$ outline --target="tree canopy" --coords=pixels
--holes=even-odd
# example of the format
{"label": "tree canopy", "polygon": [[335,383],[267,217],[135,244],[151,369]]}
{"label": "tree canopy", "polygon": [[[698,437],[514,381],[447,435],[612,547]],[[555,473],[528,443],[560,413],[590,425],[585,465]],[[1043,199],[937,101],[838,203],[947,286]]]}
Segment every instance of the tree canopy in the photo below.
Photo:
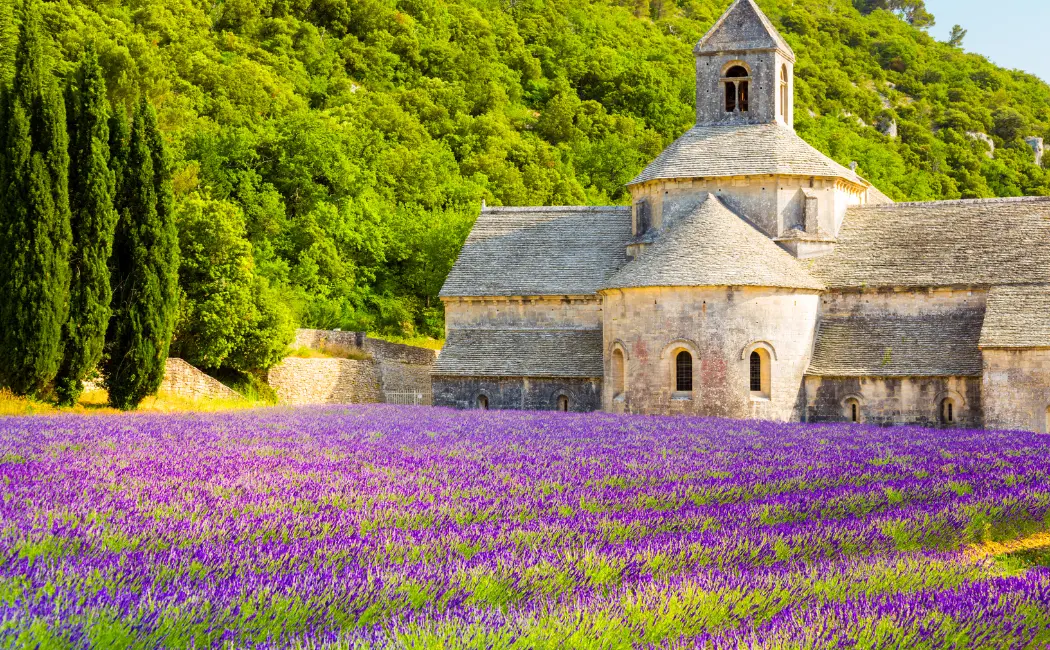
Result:
{"label": "tree canopy", "polygon": [[[112,106],[128,108],[146,96],[155,107],[172,162],[173,213],[195,251],[213,241],[231,242],[217,270],[201,273],[207,261],[194,252],[181,271],[183,302],[211,318],[248,304],[243,282],[266,287],[267,297],[254,307],[277,332],[293,321],[305,326],[440,334],[444,317],[436,295],[483,200],[493,205],[626,203],[625,183],[694,121],[695,74],[691,48],[729,4],[729,0],[231,0],[138,0],[121,4],[58,0],[41,3],[47,43],[59,75],[69,79],[88,40],[95,42]],[[1025,136],[1050,137],[1050,87],[1032,75],[1006,70],[922,31],[933,19],[921,1],[758,0],[798,55],[796,128],[804,138],[842,164],[857,160],[860,172],[893,198],[918,200],[1050,194],[1050,173],[1036,165]],[[217,329],[181,320],[177,336],[197,337],[200,357],[228,362],[245,351],[238,322]],[[14,66],[9,27],[0,28],[0,74],[9,78]],[[202,288],[226,281],[243,283],[220,294],[230,302],[204,304]],[[0,0],[0,16],[18,16],[7,0]],[[209,232],[198,216],[208,214],[220,221]],[[896,122],[897,138],[878,127]],[[983,136],[995,142],[994,157]]]}

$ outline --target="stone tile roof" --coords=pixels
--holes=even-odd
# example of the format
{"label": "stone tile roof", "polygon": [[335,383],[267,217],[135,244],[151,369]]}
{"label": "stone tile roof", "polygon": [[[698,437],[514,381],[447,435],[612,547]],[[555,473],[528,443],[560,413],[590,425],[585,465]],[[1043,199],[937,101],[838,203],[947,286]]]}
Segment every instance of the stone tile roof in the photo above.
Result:
{"label": "stone tile roof", "polygon": [[603,376],[603,337],[601,329],[452,329],[447,334],[446,342],[432,371],[432,375],[461,376],[540,377],[577,377],[594,378]]}
{"label": "stone tile roof", "polygon": [[792,130],[775,124],[753,125],[713,125],[695,126],[669,146],[632,181],[630,185],[661,179],[690,178],[710,178],[753,175],[795,175],[842,178],[864,186],[869,185],[854,172],[832,160],[807,143]]}
{"label": "stone tile roof", "polygon": [[805,261],[812,273],[831,288],[961,286],[986,286],[1020,284],[1050,284],[1050,198],[1037,198],[1001,199],[907,203],[882,206],[852,208],[847,211],[834,251],[829,255]]}
{"label": "stone tile roof", "polygon": [[716,196],[708,195],[702,202],[665,229],[641,255],[613,274],[603,288],[623,288],[669,286],[761,286],[821,290],[824,286],[807,273],[795,258],[778,246],[761,232],[728,209]]}
{"label": "stone tile roof", "polygon": [[694,48],[695,53],[714,53],[726,51],[777,49],[788,55],[794,61],[794,52],[753,0],[736,0],[732,6],[726,11]]}
{"label": "stone tile roof", "polygon": [[627,261],[625,247],[632,237],[630,207],[546,207],[542,208],[491,208],[483,209],[440,293],[442,297],[494,296],[592,295],[609,275]]}
{"label": "stone tile roof", "polygon": [[815,349],[807,375],[844,377],[853,376],[890,377],[913,376],[979,376],[982,372],[982,358],[978,345],[982,324],[982,315],[979,309],[942,315],[904,316],[883,315],[872,317],[853,316],[823,318],[818,326]]}
{"label": "stone tile roof", "polygon": [[979,346],[987,348],[1050,348],[1050,286],[1040,285],[995,287],[989,292],[983,328]]}

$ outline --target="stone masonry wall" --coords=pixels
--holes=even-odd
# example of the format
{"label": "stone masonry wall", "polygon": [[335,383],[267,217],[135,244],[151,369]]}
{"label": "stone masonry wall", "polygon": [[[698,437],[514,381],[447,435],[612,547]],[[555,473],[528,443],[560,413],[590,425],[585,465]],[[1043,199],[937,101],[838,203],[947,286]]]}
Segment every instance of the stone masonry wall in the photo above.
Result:
{"label": "stone masonry wall", "polygon": [[293,346],[315,349],[331,346],[355,350],[372,357],[367,360],[353,360],[333,358],[288,358],[269,372],[269,381],[282,403],[301,405],[308,404],[336,404],[382,402],[384,391],[429,393],[431,389],[430,371],[438,354],[432,350],[367,337],[364,333],[307,329],[299,329]]}
{"label": "stone masonry wall", "polygon": [[[809,364],[820,296],[814,292],[752,288],[653,288],[606,292],[604,338],[606,373],[604,406],[607,411],[647,414],[690,415],[785,421],[800,421],[804,410],[802,377]],[[749,384],[750,353],[757,345],[771,352],[769,398],[753,397]],[[684,349],[693,356],[693,391],[686,395],[675,391],[675,356]],[[622,349],[625,360],[625,390],[622,396],[613,395],[612,350]]]}
{"label": "stone masonry wall", "polygon": [[238,400],[243,399],[241,395],[226,386],[180,358],[167,358],[164,377],[158,392],[193,399],[221,399]]}
{"label": "stone masonry wall", "polygon": [[1050,424],[1050,349],[984,349],[983,354],[984,375],[983,388],[985,407],[985,425],[989,428],[1047,432]]}
{"label": "stone masonry wall", "polygon": [[887,426],[894,425],[941,426],[940,407],[944,399],[951,398],[954,405],[955,426],[965,428],[980,428],[983,422],[981,379],[977,377],[948,377],[926,378],[909,377],[893,378],[853,377],[845,378],[807,377],[805,382],[806,404],[806,420],[810,422],[848,422],[850,418],[847,400],[856,399],[859,404],[861,423]]}
{"label": "stone masonry wall", "polygon": [[379,367],[375,361],[367,360],[362,361],[336,358],[308,358],[288,357],[269,371],[268,383],[276,392],[281,403],[292,405],[369,403],[382,402]]}
{"label": "stone masonry wall", "polygon": [[601,380],[584,379],[468,377],[434,377],[434,405],[466,409],[476,409],[479,395],[487,396],[490,410],[556,410],[559,396],[564,395],[569,398],[569,411],[574,412],[589,412],[601,409]]}

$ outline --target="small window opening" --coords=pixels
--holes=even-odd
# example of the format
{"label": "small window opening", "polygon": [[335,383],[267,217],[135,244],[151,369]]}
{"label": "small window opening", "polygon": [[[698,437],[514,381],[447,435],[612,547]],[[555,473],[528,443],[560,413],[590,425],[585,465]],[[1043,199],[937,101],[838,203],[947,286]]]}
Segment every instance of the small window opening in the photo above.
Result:
{"label": "small window opening", "polygon": [[624,394],[625,390],[625,359],[622,350],[617,349],[613,351],[611,369],[612,375],[613,397],[615,398]]}
{"label": "small window opening", "polygon": [[725,108],[727,113],[744,112],[749,112],[749,84],[750,80],[748,70],[742,66],[733,66],[727,71],[723,82],[725,90]]}
{"label": "small window opening", "polygon": [[787,65],[783,64],[781,69],[780,82],[780,114],[786,119],[788,115],[788,103],[789,79]]}
{"label": "small window opening", "polygon": [[846,416],[851,423],[861,423],[861,405],[858,399],[852,398],[847,400],[844,404],[846,411]]}
{"label": "small window opening", "polygon": [[769,399],[771,395],[770,354],[767,350],[761,348],[752,351],[749,358],[749,386],[752,398]]}
{"label": "small window opening", "polygon": [[940,417],[941,424],[946,425],[952,425],[956,423],[956,408],[954,402],[951,398],[946,398],[941,402]]}
{"label": "small window opening", "polygon": [[1046,433],[1050,433],[1050,407],[1048,407],[1046,411],[1046,418],[1044,432]]}
{"label": "small window opening", "polygon": [[692,355],[686,351],[680,351],[676,357],[676,391],[681,392],[691,392],[693,389],[693,362]]}
{"label": "small window opening", "polygon": [[568,397],[564,395],[560,395],[557,400],[557,410],[563,412],[568,412],[570,407],[570,402]]}
{"label": "small window opening", "polygon": [[644,234],[651,228],[651,214],[649,201],[645,199],[638,201],[635,206],[636,220],[636,237]]}
{"label": "small window opening", "polygon": [[477,409],[482,410],[489,410],[489,401],[487,395],[479,395],[476,399],[476,405]]}
{"label": "small window opening", "polygon": [[732,113],[736,111],[736,99],[737,95],[736,84],[733,82],[726,82],[725,87],[725,111],[728,113]]}

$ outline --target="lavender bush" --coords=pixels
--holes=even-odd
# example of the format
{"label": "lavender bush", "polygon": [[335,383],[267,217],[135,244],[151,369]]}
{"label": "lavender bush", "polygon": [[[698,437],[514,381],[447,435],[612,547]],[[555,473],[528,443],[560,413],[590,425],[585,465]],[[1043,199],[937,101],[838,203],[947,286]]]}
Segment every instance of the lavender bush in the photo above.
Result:
{"label": "lavender bush", "polygon": [[1041,648],[1050,643],[1050,572],[1038,551],[1022,562],[979,558],[965,549],[984,541],[1021,538],[1050,529],[1050,437],[1037,434],[554,414],[472,412],[375,406],[210,415],[19,418],[0,419],[0,644],[7,647],[600,648],[751,648],[892,647]]}

